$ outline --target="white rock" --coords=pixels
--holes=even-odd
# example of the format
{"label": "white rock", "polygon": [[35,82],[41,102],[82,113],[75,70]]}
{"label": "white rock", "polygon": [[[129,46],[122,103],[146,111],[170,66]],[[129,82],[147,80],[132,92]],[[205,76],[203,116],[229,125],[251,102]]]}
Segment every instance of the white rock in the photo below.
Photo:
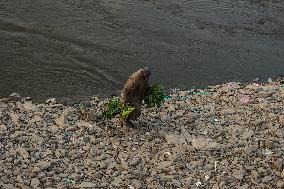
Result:
{"label": "white rock", "polygon": [[244,132],[242,136],[242,139],[246,140],[247,139],[254,135],[254,131],[253,130],[249,130],[245,132]]}

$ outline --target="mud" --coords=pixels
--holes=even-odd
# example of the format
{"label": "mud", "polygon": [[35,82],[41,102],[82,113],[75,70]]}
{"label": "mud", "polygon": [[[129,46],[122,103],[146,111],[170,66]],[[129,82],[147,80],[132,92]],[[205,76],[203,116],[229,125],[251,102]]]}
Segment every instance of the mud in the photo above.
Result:
{"label": "mud", "polygon": [[74,98],[95,95],[108,95],[122,88],[124,82],[133,71],[146,66],[152,67],[153,72],[152,80],[170,87],[187,88],[194,86],[205,86],[230,81],[250,81],[257,77],[265,79],[283,74],[284,66],[284,2],[280,0],[265,1],[257,0],[190,0],[185,1],[179,0],[66,0],[59,1],[42,0],[0,0],[0,96],[6,96],[14,92],[19,93],[24,96],[31,96],[38,100],[45,99],[50,96],[55,97],[70,97]]}

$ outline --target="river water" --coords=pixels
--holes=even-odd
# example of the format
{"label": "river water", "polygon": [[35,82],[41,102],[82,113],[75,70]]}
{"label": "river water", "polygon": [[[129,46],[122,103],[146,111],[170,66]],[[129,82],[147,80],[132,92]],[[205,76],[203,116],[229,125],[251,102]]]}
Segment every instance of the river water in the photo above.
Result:
{"label": "river water", "polygon": [[6,96],[14,92],[40,100],[50,97],[68,97],[75,98],[95,95],[106,96],[122,88],[123,83],[134,70],[147,66],[151,67],[153,73],[151,79],[168,87],[189,88],[196,86],[205,86],[230,81],[250,81],[257,77],[264,78],[279,76],[284,73],[284,0],[279,0],[0,0],[0,96]]}

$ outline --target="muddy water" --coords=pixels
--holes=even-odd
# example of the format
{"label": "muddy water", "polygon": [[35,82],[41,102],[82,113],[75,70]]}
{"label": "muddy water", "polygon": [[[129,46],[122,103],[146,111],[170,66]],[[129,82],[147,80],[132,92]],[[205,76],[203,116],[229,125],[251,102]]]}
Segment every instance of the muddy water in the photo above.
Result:
{"label": "muddy water", "polygon": [[95,95],[108,95],[121,88],[124,81],[132,71],[141,67],[148,66],[152,68],[154,74],[151,81],[156,81],[170,87],[188,88],[192,86],[203,86],[228,81],[249,81],[257,77],[264,78],[278,76],[284,73],[284,1],[278,0],[112,0],[0,0],[0,96],[6,96],[13,92],[17,92],[25,96],[31,96],[37,99],[44,99],[50,96],[74,98]]}

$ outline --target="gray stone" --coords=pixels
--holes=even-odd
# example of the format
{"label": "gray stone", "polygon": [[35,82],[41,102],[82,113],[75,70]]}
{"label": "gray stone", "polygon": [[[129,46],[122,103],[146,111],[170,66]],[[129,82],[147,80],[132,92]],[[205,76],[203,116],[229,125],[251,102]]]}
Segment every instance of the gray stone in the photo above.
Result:
{"label": "gray stone", "polygon": [[220,144],[215,142],[208,138],[195,138],[193,139],[192,140],[192,146],[197,149],[218,149],[222,146]]}
{"label": "gray stone", "polygon": [[239,180],[241,181],[243,179],[245,172],[244,170],[237,170],[235,171],[234,171],[232,175],[234,175],[232,176]]}
{"label": "gray stone", "polygon": [[140,157],[134,157],[130,163],[128,164],[131,166],[135,166],[140,163],[141,159]]}
{"label": "gray stone", "polygon": [[50,168],[51,167],[51,163],[46,161],[41,161],[37,163],[37,165],[40,169],[44,170]]}
{"label": "gray stone", "polygon": [[40,184],[40,182],[38,178],[32,178],[31,183],[30,182],[31,187],[36,188],[38,188]]}
{"label": "gray stone", "polygon": [[8,128],[4,125],[0,125],[0,133],[5,133],[5,132],[7,129]]}
{"label": "gray stone", "polygon": [[21,147],[18,147],[16,150],[23,159],[27,159],[29,157],[29,153],[26,151],[27,150]]}
{"label": "gray stone", "polygon": [[254,131],[252,130],[247,130],[249,131],[245,131],[242,136],[242,139],[246,140],[247,139],[254,135]]}
{"label": "gray stone", "polygon": [[247,184],[245,184],[241,186],[240,185],[239,189],[248,189],[249,187],[249,185]]}
{"label": "gray stone", "polygon": [[80,183],[77,187],[82,188],[95,188],[98,186],[94,183],[90,182],[84,182]]}
{"label": "gray stone", "polygon": [[262,178],[262,182],[265,183],[266,183],[270,182],[273,178],[270,176],[264,176],[266,177]]}

